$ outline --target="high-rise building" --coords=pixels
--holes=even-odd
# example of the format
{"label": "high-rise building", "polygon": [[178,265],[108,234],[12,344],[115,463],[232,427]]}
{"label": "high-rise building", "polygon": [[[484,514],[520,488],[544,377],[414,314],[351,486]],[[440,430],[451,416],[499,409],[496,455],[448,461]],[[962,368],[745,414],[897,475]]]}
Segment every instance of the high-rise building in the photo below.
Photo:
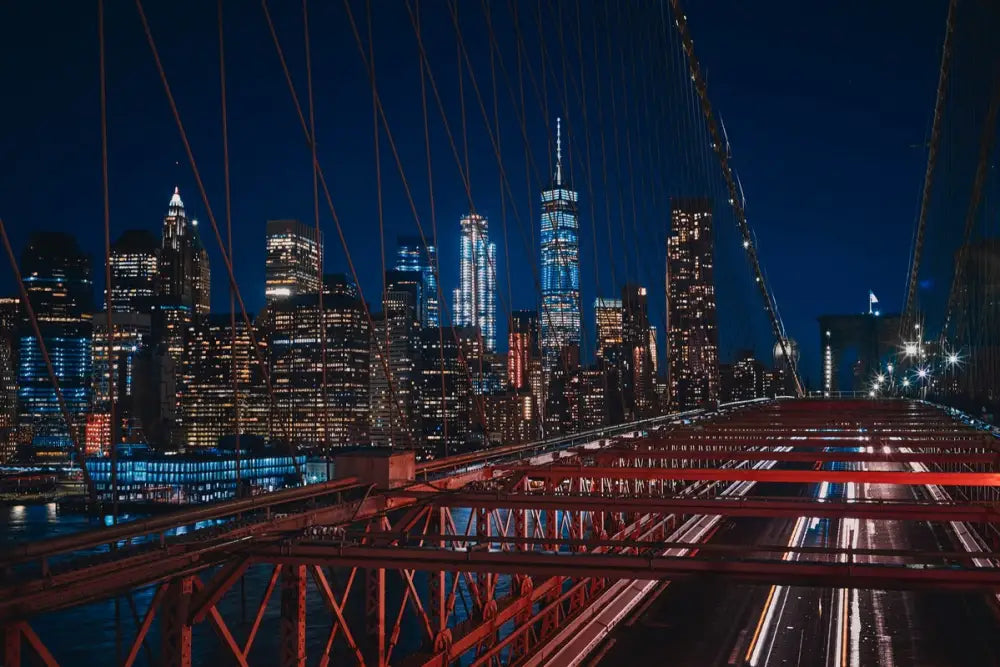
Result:
{"label": "high-rise building", "polygon": [[168,203],[168,212],[163,221],[161,246],[159,256],[159,295],[153,309],[154,342],[165,346],[175,364],[179,363],[183,348],[183,338],[196,316],[207,315],[210,309],[210,272],[207,252],[202,244],[197,231],[197,221],[188,218],[177,187]]}
{"label": "high-rise building", "polygon": [[183,356],[180,373],[181,377],[180,414],[185,447],[216,447],[221,438],[234,434],[237,430],[238,419],[240,434],[265,435],[263,425],[253,419],[245,419],[252,412],[251,405],[260,394],[252,390],[262,384],[262,377],[257,366],[250,336],[244,323],[237,319],[235,340],[229,314],[217,315],[202,318],[192,327]]}
{"label": "high-rise building", "polygon": [[453,325],[462,327],[479,326],[486,350],[496,350],[496,245],[489,241],[487,217],[472,213],[461,219],[459,278],[459,287],[454,290]]}
{"label": "high-rise building", "polygon": [[322,350],[319,326],[321,320],[317,294],[302,294],[275,302],[268,349],[274,398],[271,419],[271,435],[294,445],[341,447],[370,444],[369,431],[371,344],[369,326],[361,302],[350,293],[353,285],[331,275],[325,285],[322,320],[325,327],[326,353]]}
{"label": "high-rise building", "polygon": [[8,463],[13,459],[16,452],[16,443],[15,432],[17,417],[17,353],[19,341],[17,335],[20,318],[20,300],[15,297],[0,297],[0,464]]}
{"label": "high-rise building", "polygon": [[557,119],[556,154],[556,169],[552,186],[541,193],[540,259],[542,307],[541,316],[541,344],[544,366],[549,369],[557,362],[563,349],[571,345],[579,346],[581,338],[581,321],[580,302],[578,194],[564,182],[561,143],[561,119]]}
{"label": "high-rise building", "polygon": [[[35,232],[21,255],[21,271],[30,302],[33,309],[67,409],[77,431],[76,435],[82,443],[84,416],[90,407],[92,395],[92,331],[90,314],[93,309],[90,258],[81,250],[74,236],[53,232]],[[19,425],[31,428],[35,446],[67,449],[73,441],[67,428],[35,333],[25,319],[19,326],[18,380]]]}
{"label": "high-rise building", "polygon": [[424,447],[430,455],[439,456],[461,452],[468,444],[471,421],[471,389],[468,370],[460,360],[457,333],[449,327],[441,331],[434,329],[422,329],[419,338],[419,353],[417,386],[422,440]]}
{"label": "high-rise building", "polygon": [[[129,426],[120,435],[127,437],[139,424],[138,416],[134,409],[137,382],[136,363],[140,351],[151,337],[151,318],[149,314],[125,311],[112,313],[113,334],[110,358],[108,351],[107,316],[104,312],[95,313],[92,317],[93,334],[92,353],[92,366],[95,409],[109,414],[109,358],[111,361],[118,421]],[[108,447],[106,440],[101,447]]]}
{"label": "high-rise building", "polygon": [[319,290],[323,252],[323,238],[321,234],[318,239],[316,230],[296,220],[270,220],[266,226],[265,285],[265,295],[267,303],[304,293],[315,293]]}
{"label": "high-rise building", "polygon": [[428,245],[424,245],[423,240],[418,236],[399,236],[398,241],[398,251],[395,269],[403,271],[415,271],[420,273],[422,277],[422,298],[420,306],[420,323],[423,328],[432,328],[440,326],[440,310],[437,275],[438,267],[437,250],[434,244],[434,238],[428,239]]}
{"label": "high-rise building", "polygon": [[372,444],[384,446],[416,447],[419,443],[418,435],[415,386],[419,324],[419,295],[422,290],[422,277],[417,271],[386,271],[383,313],[374,317],[375,336],[372,341],[370,387],[371,410],[370,415]]}
{"label": "high-rise building", "polygon": [[762,362],[756,359],[752,350],[741,350],[732,364],[720,364],[720,400],[724,402],[743,401],[757,399],[765,396],[768,389],[767,382],[767,370]]}
{"label": "high-rise building", "polygon": [[508,334],[508,349],[507,372],[508,382],[515,391],[531,387],[531,370],[532,360],[539,357],[539,345],[538,312],[533,310],[512,311]]}
{"label": "high-rise building", "polygon": [[606,347],[613,345],[620,345],[622,341],[622,299],[614,299],[597,297],[594,304],[597,340],[596,348],[598,358],[603,358],[606,354]]}
{"label": "high-rise building", "polygon": [[608,422],[607,379],[606,374],[600,369],[589,368],[581,371],[579,378],[579,409],[580,421],[579,426],[581,430],[590,430],[605,426]]}
{"label": "high-rise building", "polygon": [[713,261],[714,251],[711,201],[706,198],[673,198],[671,202],[671,220],[672,228],[667,247],[667,267],[668,319],[667,342],[671,406],[677,409],[688,409],[717,401],[719,396],[718,340]]}
{"label": "high-rise building", "polygon": [[658,373],[658,355],[657,332],[657,327],[654,325],[650,325],[649,330],[649,349],[652,367],[652,374],[655,378]]}
{"label": "high-rise building", "polygon": [[518,391],[511,390],[484,395],[485,431],[490,446],[500,446],[528,442],[535,438],[537,427],[537,410],[533,396],[529,390]]}
{"label": "high-rise building", "polygon": [[622,290],[622,389],[626,408],[634,420],[649,416],[653,403],[652,379],[653,377],[650,344],[650,327],[648,317],[647,288],[628,283]]}
{"label": "high-rise building", "polygon": [[105,294],[105,308],[110,308],[113,313],[148,313],[157,294],[157,283],[159,272],[158,243],[154,235],[144,230],[127,230],[112,244],[110,257],[111,271],[111,290],[110,299]]}

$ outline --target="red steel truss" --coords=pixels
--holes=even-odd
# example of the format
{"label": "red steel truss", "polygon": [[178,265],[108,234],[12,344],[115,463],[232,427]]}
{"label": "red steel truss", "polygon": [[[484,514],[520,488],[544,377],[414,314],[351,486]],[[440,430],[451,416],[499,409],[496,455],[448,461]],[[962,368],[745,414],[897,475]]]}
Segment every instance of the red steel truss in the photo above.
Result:
{"label": "red steel truss", "polygon": [[[925,521],[985,528],[1000,523],[993,488],[1000,485],[994,439],[928,404],[886,400],[786,400],[650,421],[565,439],[500,448],[414,466],[406,454],[374,458],[341,480],[5,549],[0,555],[0,623],[4,638],[4,665],[58,664],[36,619],[46,613],[112,598],[125,599],[133,621],[123,640],[122,665],[141,660],[188,666],[206,641],[214,641],[232,664],[415,664],[432,665],[517,663],[616,594],[616,580],[726,577],[739,582],[851,587],[1000,590],[999,554],[993,552],[836,549],[718,543],[712,539],[723,517],[816,518]],[[919,485],[969,489],[966,500],[913,502],[834,500],[824,502],[753,495],[758,481],[808,485],[821,482]],[[246,592],[253,601],[243,622],[225,612],[250,572],[264,572],[266,585]],[[147,589],[149,602],[138,608],[130,597],[136,589]],[[277,638],[277,656],[264,653],[264,636]],[[378,467],[389,460],[409,472],[402,476]],[[836,460],[853,469],[829,471],[822,466]],[[206,622],[213,631],[206,640],[193,630]],[[862,469],[868,463],[893,465],[902,470]],[[323,641],[316,644],[307,628],[322,628]],[[315,596],[324,612],[318,617],[307,602]]]}

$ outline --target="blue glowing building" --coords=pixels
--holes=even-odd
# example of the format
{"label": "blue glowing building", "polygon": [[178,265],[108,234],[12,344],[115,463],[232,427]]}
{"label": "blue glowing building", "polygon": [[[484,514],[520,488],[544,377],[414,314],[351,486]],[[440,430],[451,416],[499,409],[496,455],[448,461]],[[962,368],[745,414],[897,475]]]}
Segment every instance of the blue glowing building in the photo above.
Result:
{"label": "blue glowing building", "polygon": [[[82,427],[92,399],[92,329],[90,315],[93,309],[90,259],[80,248],[75,237],[65,233],[39,232],[32,235],[21,257],[21,268],[26,290],[68,411],[82,439]],[[31,430],[33,445],[44,448],[69,449],[72,443],[39,343],[26,317],[19,327],[18,384],[18,424]]]}
{"label": "blue glowing building", "polygon": [[428,245],[424,245],[423,241],[420,237],[402,236],[398,238],[397,262],[394,268],[398,271],[412,271],[419,272],[422,277],[421,302],[418,306],[421,326],[425,328],[435,328],[440,326],[440,307],[438,299],[438,292],[436,272],[437,268],[437,253],[433,238],[428,240]]}
{"label": "blue glowing building", "polygon": [[454,309],[452,314],[455,326],[466,327],[479,327],[485,349],[492,352],[496,350],[496,244],[489,241],[488,221],[485,216],[471,213],[461,219],[459,286],[454,292]]}
{"label": "blue glowing building", "polygon": [[541,193],[542,214],[540,234],[542,311],[540,315],[542,356],[545,369],[554,366],[563,350],[570,346],[579,346],[581,338],[581,318],[580,301],[578,193],[564,182],[562,170],[561,119],[557,119],[556,156],[556,169],[552,187]]}

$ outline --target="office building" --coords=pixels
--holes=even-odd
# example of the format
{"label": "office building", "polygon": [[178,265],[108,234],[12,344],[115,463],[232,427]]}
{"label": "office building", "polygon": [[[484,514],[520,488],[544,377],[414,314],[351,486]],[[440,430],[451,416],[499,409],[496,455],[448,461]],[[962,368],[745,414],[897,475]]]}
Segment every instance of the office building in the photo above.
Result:
{"label": "office building", "polygon": [[159,261],[158,296],[152,310],[155,344],[164,345],[175,364],[179,364],[184,344],[184,337],[191,323],[199,316],[208,314],[210,307],[210,270],[207,252],[202,244],[197,231],[197,221],[188,219],[184,205],[179,193],[176,187],[168,205],[168,212],[163,221]]}
{"label": "office building", "polygon": [[741,350],[732,364],[720,364],[720,401],[727,402],[752,400],[766,396],[769,389],[768,382],[768,371],[763,362],[755,358],[753,350]]}
{"label": "office building", "polygon": [[236,433],[262,436],[267,434],[265,427],[254,414],[254,405],[261,397],[260,391],[253,391],[263,383],[249,334],[244,323],[237,319],[234,339],[230,315],[216,314],[201,319],[192,326],[183,355],[180,371],[179,411],[184,448],[216,447],[221,439]]}
{"label": "office building", "polygon": [[561,120],[557,118],[556,153],[556,168],[552,185],[541,193],[540,255],[542,308],[540,313],[541,323],[541,344],[544,366],[548,370],[558,361],[562,350],[574,344],[578,349],[581,338],[581,317],[580,306],[578,194],[565,182],[562,163]]}
{"label": "office building", "polygon": [[370,415],[372,444],[380,446],[415,447],[419,444],[415,387],[419,323],[419,296],[422,290],[422,275],[413,271],[386,271],[383,313],[374,317],[375,336],[372,341],[370,387],[371,410]]}
{"label": "office building", "polygon": [[[274,302],[271,339],[268,349],[274,398],[271,416],[271,436],[297,446],[341,447],[370,444],[369,433],[371,346],[369,323],[351,282],[331,275],[325,286],[321,319],[317,294],[302,294]],[[325,331],[325,354],[322,346],[319,326],[322,320]]]}
{"label": "office building", "polygon": [[422,446],[428,456],[443,456],[460,452],[467,448],[470,434],[471,418],[471,389],[468,370],[460,360],[457,334],[451,327],[442,330],[424,329],[419,334],[419,347],[417,391],[420,416]]}
{"label": "office building", "polygon": [[267,222],[266,230],[265,279],[265,297],[268,304],[278,300],[305,293],[318,293],[322,273],[323,241],[322,233],[317,238],[317,230],[296,220],[272,220]]}
{"label": "office building", "polygon": [[689,409],[716,402],[719,396],[718,339],[714,274],[714,251],[711,201],[705,198],[672,198],[671,203],[671,235],[668,239],[667,253],[668,367],[672,408]]}
{"label": "office building", "polygon": [[486,424],[485,429],[487,440],[490,446],[501,446],[529,442],[536,439],[537,427],[537,410],[533,396],[529,390],[516,391],[510,390],[484,395],[484,407]]}
{"label": "office building", "polygon": [[136,375],[136,361],[140,351],[151,339],[151,315],[138,312],[112,312],[113,333],[110,356],[108,351],[107,314],[101,311],[92,315],[93,337],[92,350],[93,398],[95,410],[108,412],[110,399],[109,382],[109,363],[112,364],[111,378],[113,383],[118,425],[126,424],[125,432],[116,429],[116,436],[125,437],[139,426],[135,409],[136,385],[138,381]]}
{"label": "office building", "polygon": [[424,245],[423,239],[418,236],[400,236],[398,240],[398,249],[395,269],[402,271],[417,271],[422,277],[421,303],[419,309],[421,326],[425,328],[440,327],[440,311],[438,282],[437,278],[438,268],[437,250],[433,238],[427,239],[428,244]]}
{"label": "office building", "polygon": [[622,292],[622,368],[621,379],[625,408],[628,412],[626,419],[639,419],[650,416],[654,401],[652,382],[653,377],[650,344],[650,328],[648,316],[647,288],[627,283]]}
{"label": "office building", "polygon": [[598,297],[594,303],[596,330],[597,339],[596,348],[598,358],[603,358],[607,347],[613,345],[620,345],[622,341],[622,300]]}
{"label": "office building", "polygon": [[508,331],[508,345],[507,380],[512,389],[518,390],[529,388],[531,384],[532,360],[539,357],[539,341],[538,312],[533,310],[512,311]]}
{"label": "office building", "polygon": [[488,222],[484,216],[472,213],[461,219],[459,278],[459,287],[454,290],[453,325],[461,327],[476,326],[480,329],[485,349],[492,351],[496,350],[496,245],[489,241]]}
{"label": "office building", "polygon": [[0,465],[8,463],[13,459],[16,452],[16,442],[15,433],[17,421],[17,354],[19,342],[17,333],[21,316],[19,299],[15,297],[0,297]]}
{"label": "office building", "polygon": [[112,245],[110,254],[111,274],[111,289],[110,300],[105,292],[105,308],[110,308],[113,313],[148,313],[157,294],[157,284],[159,273],[159,245],[154,235],[144,230],[126,230]]}
{"label": "office building", "polygon": [[29,300],[33,309],[67,409],[77,433],[70,435],[37,338],[28,321],[22,320],[19,326],[18,379],[18,424],[31,430],[34,446],[67,451],[76,439],[82,443],[84,419],[92,401],[92,332],[91,319],[93,290],[90,259],[71,235],[53,232],[35,232],[21,255],[21,270]]}

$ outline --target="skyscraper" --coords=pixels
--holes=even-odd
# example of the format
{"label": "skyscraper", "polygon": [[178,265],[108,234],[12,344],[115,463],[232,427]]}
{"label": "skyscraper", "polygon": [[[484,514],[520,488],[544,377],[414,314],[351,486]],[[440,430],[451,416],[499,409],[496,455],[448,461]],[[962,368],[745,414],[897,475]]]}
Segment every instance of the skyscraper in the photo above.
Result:
{"label": "skyscraper", "polygon": [[153,315],[154,339],[165,346],[175,364],[179,363],[183,348],[183,337],[195,317],[209,313],[210,275],[207,253],[198,236],[196,221],[188,218],[177,187],[168,203],[168,212],[163,221],[161,246],[159,256],[159,294]]}
{"label": "skyscraper", "polygon": [[706,198],[673,198],[671,202],[671,235],[668,240],[667,253],[668,330],[667,337],[669,381],[672,408],[688,409],[716,401],[719,395],[718,339],[713,264],[714,251],[711,201]]}
{"label": "skyscraper", "polygon": [[420,273],[422,277],[422,300],[420,306],[420,322],[422,327],[431,328],[440,326],[440,306],[438,298],[438,289],[436,273],[437,269],[437,252],[433,238],[428,239],[428,246],[424,245],[423,240],[418,236],[399,236],[398,241],[398,251],[395,269],[402,271],[415,271]]}
{"label": "skyscraper", "polygon": [[622,300],[597,297],[594,304],[597,341],[596,349],[598,358],[603,359],[609,346],[622,344]]}
{"label": "skyscraper", "polygon": [[154,235],[144,230],[127,230],[112,244],[110,257],[111,269],[111,290],[110,299],[105,295],[105,308],[110,308],[113,313],[122,313],[149,312],[157,292],[157,284],[159,268],[158,253],[158,244]]}
{"label": "skyscraper", "polygon": [[413,447],[418,443],[415,381],[419,326],[418,297],[422,290],[422,275],[414,271],[387,271],[385,279],[386,286],[383,296],[383,313],[374,318],[375,337],[372,341],[370,385],[371,410],[370,414],[372,443],[376,445]]}
{"label": "skyscraper", "polygon": [[240,432],[264,435],[260,430],[261,425],[245,419],[253,395],[252,386],[261,383],[257,369],[251,339],[244,323],[238,320],[235,342],[229,314],[202,317],[191,329],[181,364],[182,388],[180,399],[180,412],[184,444],[188,447],[216,447],[221,438],[236,433],[238,413],[240,417]]}
{"label": "skyscraper", "polygon": [[540,235],[541,255],[541,291],[542,295],[541,330],[541,344],[544,364],[548,369],[557,362],[561,351],[567,346],[580,344],[581,328],[579,268],[579,240],[578,193],[563,182],[561,135],[561,119],[557,119],[556,154],[556,169],[552,186],[541,193],[542,210]]}
{"label": "skyscraper", "polygon": [[16,452],[15,428],[17,417],[17,351],[18,345],[17,330],[20,319],[20,300],[15,297],[0,297],[0,464],[8,463]]}
{"label": "skyscraper", "polygon": [[538,316],[537,311],[529,310],[512,311],[508,337],[508,382],[513,389],[518,390],[531,387],[531,373],[532,359],[539,355],[538,340]]}
{"label": "skyscraper", "polygon": [[[92,358],[91,354],[92,332],[90,316],[93,306],[90,258],[81,250],[75,238],[68,234],[52,232],[36,232],[31,237],[21,256],[21,269],[29,299],[33,308],[67,408],[82,441],[84,418],[91,401]],[[23,321],[19,329],[18,386],[19,424],[32,429],[34,445],[66,449],[72,444],[37,338],[27,321]]]}
{"label": "skyscraper", "polygon": [[316,293],[320,286],[321,261],[323,254],[323,239],[321,234],[317,242],[316,230],[296,220],[270,220],[266,226],[265,287],[265,296],[268,304],[280,299],[303,293]]}
{"label": "skyscraper", "polygon": [[471,420],[471,389],[468,372],[460,360],[457,333],[449,327],[442,331],[427,329],[420,332],[417,387],[423,446],[432,454],[439,456],[460,452],[466,445],[469,438]]}
{"label": "skyscraper", "polygon": [[453,317],[455,326],[479,326],[485,349],[492,351],[496,350],[496,245],[489,241],[487,218],[473,213],[461,218],[459,286],[455,291]]}
{"label": "skyscraper", "polygon": [[[150,338],[151,330],[151,318],[147,313],[123,311],[112,313],[113,341],[109,357],[106,313],[101,312],[93,314],[92,370],[93,374],[94,408],[109,413],[109,362],[113,364],[112,373],[120,423],[139,416],[133,409],[137,382],[135,365],[140,351]],[[108,446],[106,440],[101,447]]]}
{"label": "skyscraper", "polygon": [[325,287],[322,322],[326,328],[325,381],[319,332],[320,314],[317,294],[302,294],[275,302],[271,341],[268,349],[274,398],[271,422],[272,435],[296,445],[328,445],[332,447],[369,444],[369,431],[371,344],[369,327],[360,301],[349,293],[350,283],[331,280]]}
{"label": "skyscraper", "polygon": [[650,346],[650,327],[648,317],[647,288],[628,283],[622,290],[622,358],[623,368],[621,377],[626,409],[630,410],[632,418],[637,419],[648,416],[653,403],[652,378],[652,364]]}

